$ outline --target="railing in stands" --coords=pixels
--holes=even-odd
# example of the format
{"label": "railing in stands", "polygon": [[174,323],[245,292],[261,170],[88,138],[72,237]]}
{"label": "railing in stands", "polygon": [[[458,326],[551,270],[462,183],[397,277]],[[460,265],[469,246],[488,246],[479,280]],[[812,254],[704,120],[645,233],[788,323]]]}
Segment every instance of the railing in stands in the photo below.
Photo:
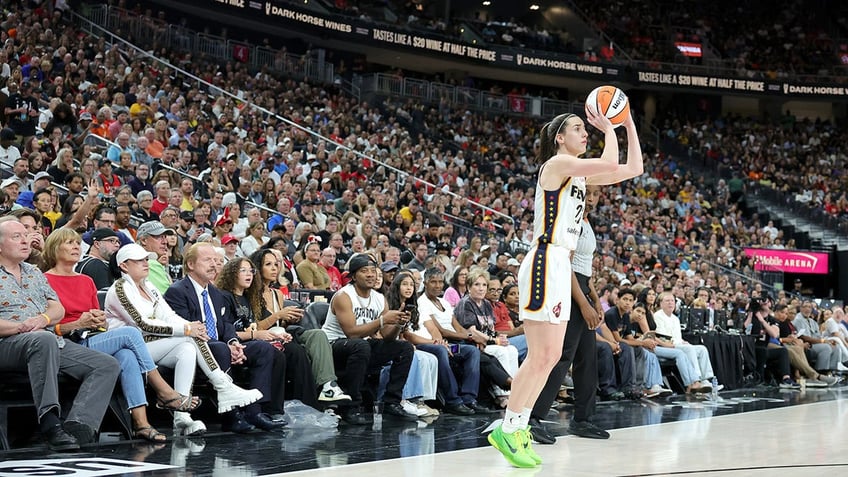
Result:
{"label": "railing in stands", "polygon": [[153,53],[157,54],[164,49],[172,51],[190,51],[203,57],[221,62],[238,61],[245,63],[255,70],[263,70],[299,79],[307,79],[325,84],[332,84],[336,79],[334,65],[310,56],[296,55],[280,50],[257,46],[205,33],[199,33],[181,26],[169,24],[160,20],[141,15],[113,6],[99,4],[88,5],[81,9],[81,16],[104,29],[110,35],[122,38],[133,44],[153,45]]}
{"label": "railing in stands", "polygon": [[579,112],[583,110],[583,103],[578,101],[565,101],[533,96],[507,95],[488,92],[472,88],[456,86],[413,78],[405,78],[382,73],[376,73],[362,77],[363,91],[398,97],[408,98],[431,103],[437,103],[444,100],[452,105],[470,110],[502,114],[529,115],[548,118],[567,112]]}
{"label": "railing in stands", "polygon": [[[137,56],[171,69],[175,74],[180,75],[201,87],[236,100],[240,99],[229,92],[216,87],[193,74],[154,55],[99,25],[94,23],[90,18],[102,20],[114,18],[118,16],[111,11],[113,7],[99,6],[107,8],[106,13],[99,12],[88,17],[72,12],[73,16],[81,26],[95,36],[104,35],[111,39],[111,43],[122,45],[131,56]],[[434,189],[439,189],[438,185],[412,175],[376,158],[365,155],[342,144],[337,143],[313,130],[306,128],[272,111],[250,103],[249,106],[267,117],[273,116],[279,121],[319,139],[324,140],[328,144],[352,153],[361,159],[365,159],[382,166],[387,170],[395,172],[400,183],[413,179],[417,184],[425,185]],[[501,212],[448,191],[447,194],[457,198],[464,199],[468,205],[480,210],[511,220],[511,217]]]}

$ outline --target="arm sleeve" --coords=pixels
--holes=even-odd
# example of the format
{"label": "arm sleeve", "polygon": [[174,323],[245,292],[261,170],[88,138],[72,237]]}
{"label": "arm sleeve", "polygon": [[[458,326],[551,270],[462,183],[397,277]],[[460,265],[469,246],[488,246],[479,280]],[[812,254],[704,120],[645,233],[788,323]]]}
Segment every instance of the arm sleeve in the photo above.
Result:
{"label": "arm sleeve", "polygon": [[458,322],[465,328],[473,326],[477,327],[478,325],[476,316],[471,309],[468,300],[460,300],[454,312]]}

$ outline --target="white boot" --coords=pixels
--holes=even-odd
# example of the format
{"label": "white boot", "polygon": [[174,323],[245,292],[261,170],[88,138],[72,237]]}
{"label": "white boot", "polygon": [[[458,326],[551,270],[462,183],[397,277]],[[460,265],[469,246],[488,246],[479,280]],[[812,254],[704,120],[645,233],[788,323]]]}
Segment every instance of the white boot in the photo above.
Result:
{"label": "white boot", "polygon": [[218,394],[218,413],[225,413],[235,408],[245,406],[260,400],[263,396],[261,392],[255,389],[247,390],[243,389],[232,382],[232,378],[220,369],[217,369],[209,375],[209,380]]}
{"label": "white boot", "polygon": [[192,419],[189,413],[183,412],[174,412],[174,436],[200,436],[206,433],[206,425],[201,421]]}

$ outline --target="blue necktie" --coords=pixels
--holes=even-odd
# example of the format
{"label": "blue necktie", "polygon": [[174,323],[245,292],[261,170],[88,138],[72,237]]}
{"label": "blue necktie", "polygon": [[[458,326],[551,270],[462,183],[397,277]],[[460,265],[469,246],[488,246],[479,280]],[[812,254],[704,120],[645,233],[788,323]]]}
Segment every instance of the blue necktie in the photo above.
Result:
{"label": "blue necktie", "polygon": [[217,332],[215,320],[208,298],[208,290],[203,290],[201,294],[203,302],[204,313],[206,330],[208,337],[212,340],[217,340]]}

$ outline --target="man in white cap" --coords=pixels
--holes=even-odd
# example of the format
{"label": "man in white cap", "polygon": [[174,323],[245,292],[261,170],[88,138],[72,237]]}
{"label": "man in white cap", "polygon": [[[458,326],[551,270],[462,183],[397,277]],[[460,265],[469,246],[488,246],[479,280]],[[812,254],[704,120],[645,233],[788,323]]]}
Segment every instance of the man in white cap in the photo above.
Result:
{"label": "man in white cap", "polygon": [[41,189],[49,187],[51,184],[52,178],[50,174],[46,171],[42,171],[37,173],[33,179],[31,187],[31,191],[37,191]]}
{"label": "man in white cap", "polygon": [[[175,234],[174,230],[165,227],[161,222],[155,221],[143,223],[138,229],[137,234],[137,243],[141,245],[146,251],[156,253],[160,258],[168,255],[168,245],[166,235],[171,235]],[[149,269],[149,275],[148,279],[163,295],[171,284],[171,280],[167,268],[157,259],[148,259]]]}
{"label": "man in white cap", "polygon": [[13,176],[3,180],[0,184],[0,188],[8,197],[8,203],[12,204],[12,209],[20,208],[20,205],[16,204],[21,187],[21,183],[17,177]]}

